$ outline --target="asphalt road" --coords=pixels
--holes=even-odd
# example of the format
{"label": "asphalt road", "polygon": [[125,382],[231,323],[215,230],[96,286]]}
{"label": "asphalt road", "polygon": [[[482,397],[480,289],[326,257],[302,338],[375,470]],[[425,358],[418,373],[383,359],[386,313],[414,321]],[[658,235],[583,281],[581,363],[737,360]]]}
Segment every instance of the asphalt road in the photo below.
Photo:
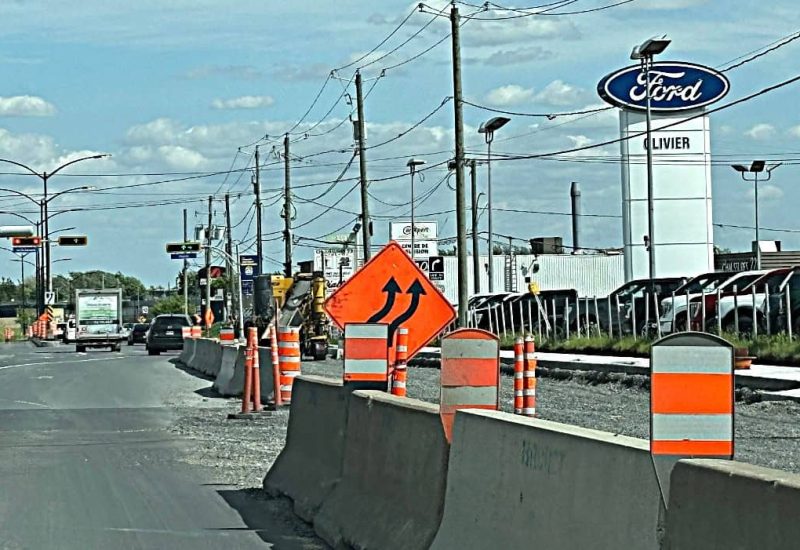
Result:
{"label": "asphalt road", "polygon": [[78,355],[72,347],[38,348],[24,343],[0,345],[0,549],[181,548],[318,548],[297,536],[297,529],[286,516],[276,517],[258,510],[249,491],[219,483],[214,474],[181,458],[203,442],[186,438],[171,429],[180,411],[226,406],[207,395],[208,383],[169,364],[170,355],[149,358],[141,346],[123,348],[122,355],[100,350]]}

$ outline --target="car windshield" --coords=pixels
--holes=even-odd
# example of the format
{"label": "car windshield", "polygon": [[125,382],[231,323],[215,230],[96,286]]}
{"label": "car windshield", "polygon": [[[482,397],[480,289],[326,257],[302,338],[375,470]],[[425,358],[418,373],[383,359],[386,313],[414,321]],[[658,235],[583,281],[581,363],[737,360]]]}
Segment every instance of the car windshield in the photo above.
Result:
{"label": "car windshield", "polygon": [[723,283],[731,278],[732,274],[727,272],[716,273],[699,276],[692,279],[675,290],[675,294],[690,294],[714,291]]}
{"label": "car windshield", "polygon": [[756,292],[763,292],[766,285],[770,293],[779,291],[781,285],[786,278],[790,275],[791,271],[789,270],[782,270],[774,273],[764,275],[742,289],[742,292],[752,292],[753,288],[755,288]]}
{"label": "car windshield", "polygon": [[722,284],[719,288],[722,290],[732,290],[734,286],[738,289],[744,288],[750,284],[764,275],[763,273],[752,273],[754,274],[742,275],[735,278],[729,279]]}
{"label": "car windshield", "polygon": [[160,317],[155,320],[154,324],[154,328],[161,329],[179,329],[185,326],[190,326],[190,325],[187,319],[183,317]]}

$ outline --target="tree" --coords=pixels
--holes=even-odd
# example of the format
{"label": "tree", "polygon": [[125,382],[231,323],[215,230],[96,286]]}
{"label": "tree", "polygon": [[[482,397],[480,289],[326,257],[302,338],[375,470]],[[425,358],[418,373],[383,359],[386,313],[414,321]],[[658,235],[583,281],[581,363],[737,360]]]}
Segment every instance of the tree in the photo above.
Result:
{"label": "tree", "polygon": [[150,309],[150,314],[154,316],[171,313],[180,314],[184,313],[184,303],[182,295],[171,295],[157,301]]}

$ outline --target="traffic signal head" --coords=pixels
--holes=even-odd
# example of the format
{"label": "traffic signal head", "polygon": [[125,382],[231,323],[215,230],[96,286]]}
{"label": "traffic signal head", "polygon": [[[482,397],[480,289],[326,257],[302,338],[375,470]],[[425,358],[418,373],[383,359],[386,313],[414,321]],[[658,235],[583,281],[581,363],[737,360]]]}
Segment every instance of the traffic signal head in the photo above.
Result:
{"label": "traffic signal head", "polygon": [[200,252],[201,246],[199,242],[183,242],[179,243],[166,243],[166,253],[193,253]]}
{"label": "traffic signal head", "polygon": [[57,243],[61,246],[86,246],[88,243],[88,236],[60,236]]}
{"label": "traffic signal head", "polygon": [[37,236],[31,237],[12,237],[12,246],[19,247],[36,247],[41,246],[41,237]]}

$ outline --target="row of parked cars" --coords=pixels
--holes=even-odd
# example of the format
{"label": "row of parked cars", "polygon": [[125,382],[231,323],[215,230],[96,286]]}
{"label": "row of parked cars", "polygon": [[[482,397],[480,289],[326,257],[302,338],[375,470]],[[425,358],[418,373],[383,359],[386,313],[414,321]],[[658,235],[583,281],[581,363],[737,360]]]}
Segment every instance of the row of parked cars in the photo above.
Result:
{"label": "row of parked cars", "polygon": [[614,335],[662,335],[689,329],[711,332],[766,333],[772,334],[790,329],[796,334],[800,331],[800,267],[738,272],[709,272],[690,278],[680,277],[634,280],[622,285],[607,296],[597,297],[579,297],[576,291],[571,289],[544,291],[537,295],[526,293],[499,293],[474,295],[469,303],[471,325],[498,333],[527,331],[559,338],[575,334],[588,334],[599,332]]}

